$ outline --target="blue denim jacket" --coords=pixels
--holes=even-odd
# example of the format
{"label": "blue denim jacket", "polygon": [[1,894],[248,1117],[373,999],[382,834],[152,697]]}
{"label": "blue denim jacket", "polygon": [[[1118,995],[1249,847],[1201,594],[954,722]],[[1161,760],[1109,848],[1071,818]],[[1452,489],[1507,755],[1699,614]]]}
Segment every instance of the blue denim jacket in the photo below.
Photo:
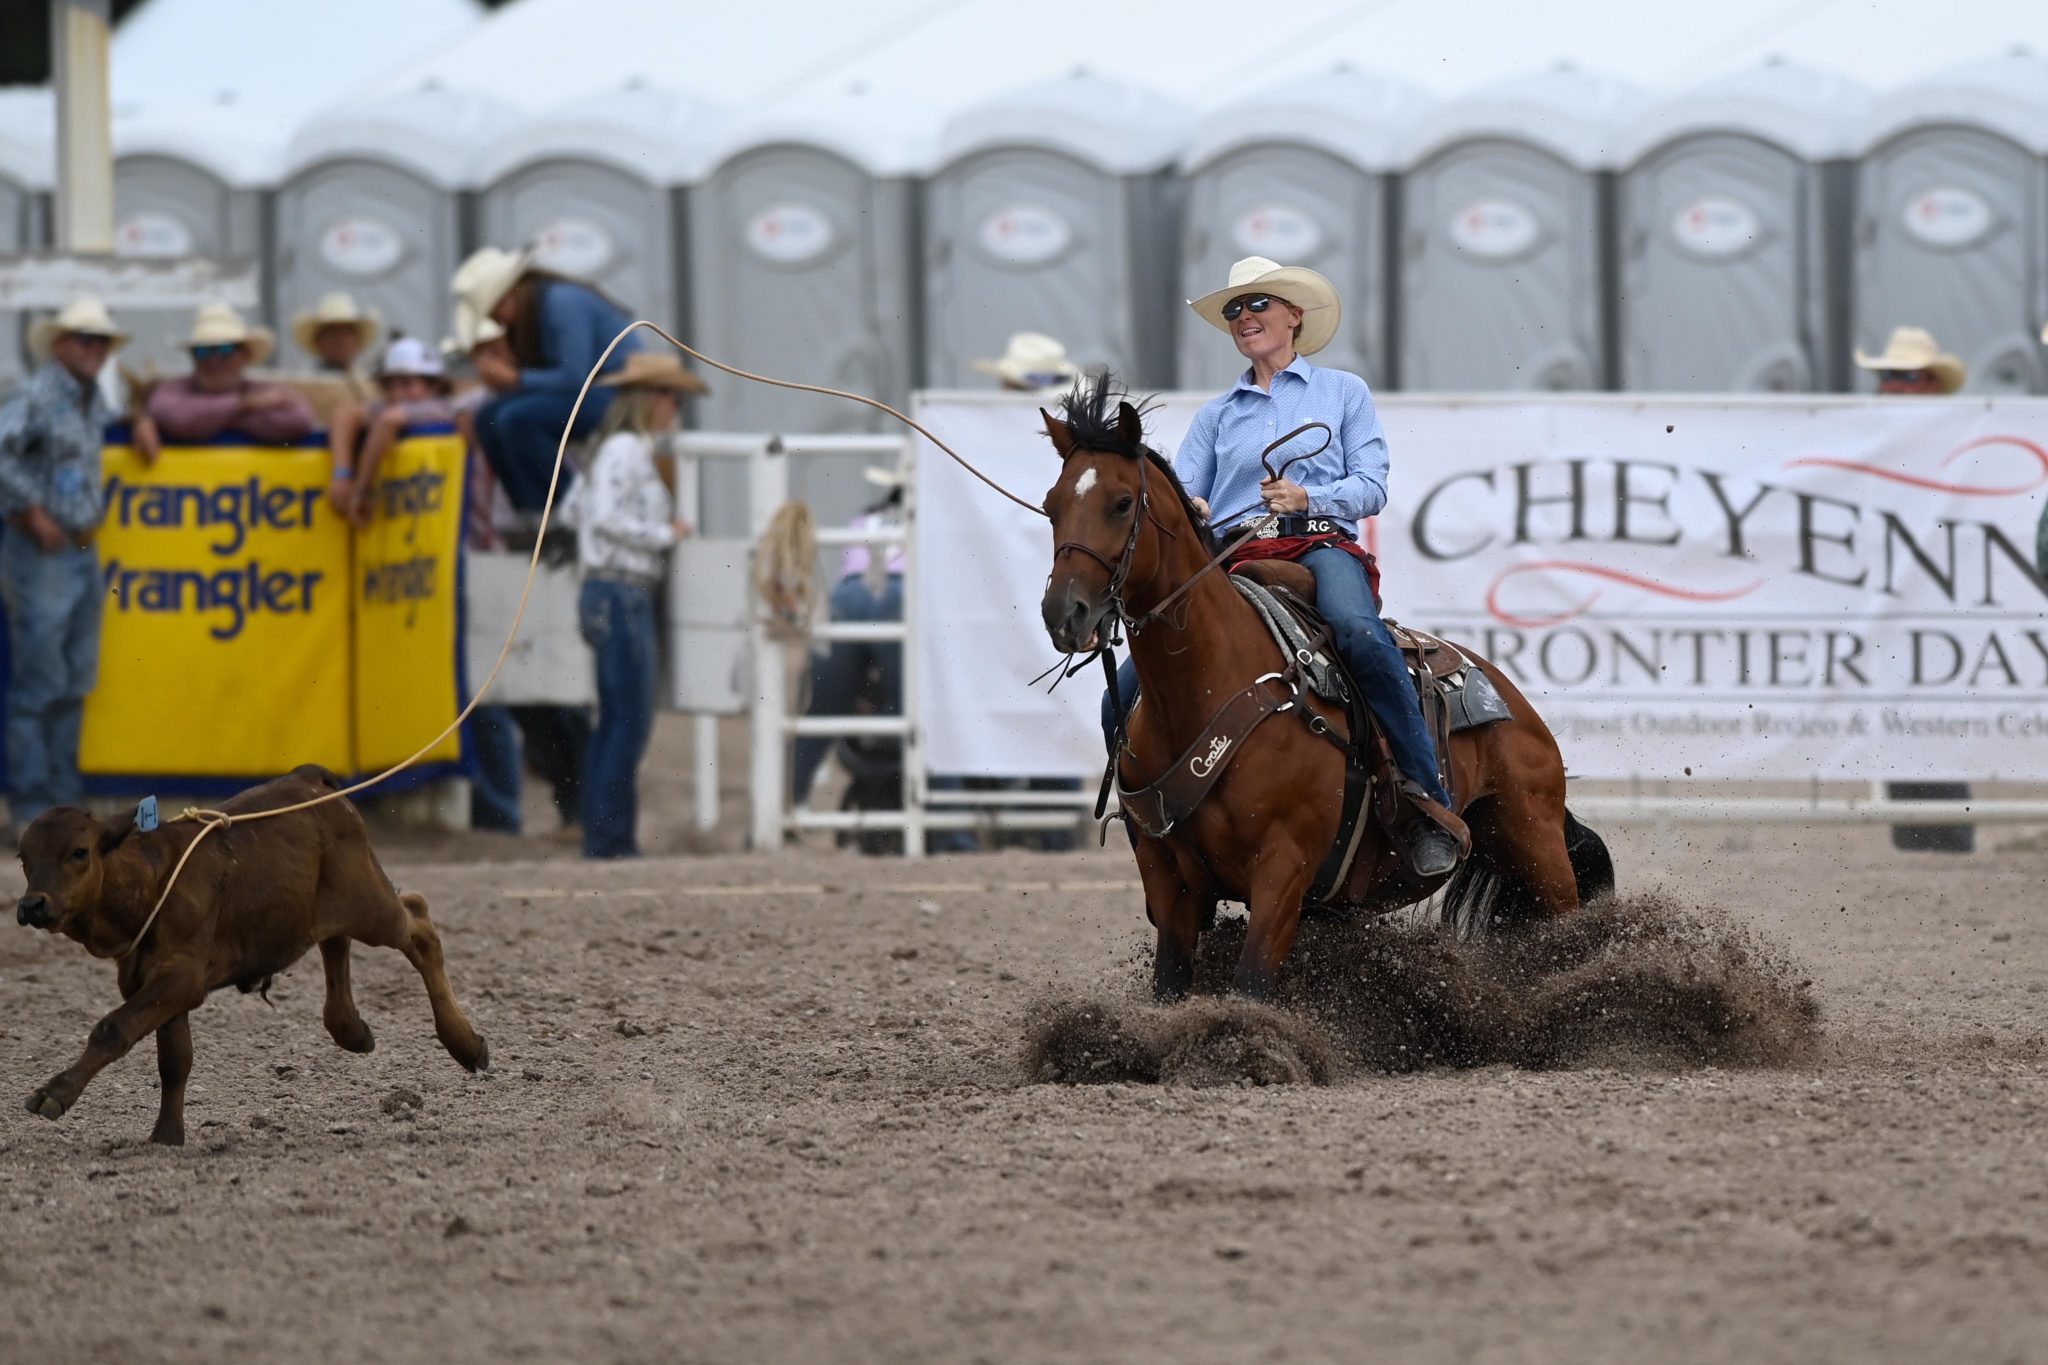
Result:
{"label": "blue denim jacket", "polygon": [[101,455],[105,429],[115,416],[96,385],[82,384],[54,360],[45,364],[0,410],[0,518],[9,518],[31,507],[42,507],[63,531],[75,533],[97,526],[103,511]]}
{"label": "blue denim jacket", "polygon": [[[540,343],[545,366],[522,370],[521,389],[528,392],[563,391],[572,395],[580,388],[592,364],[616,334],[633,320],[594,290],[569,281],[549,281],[540,293]],[[623,365],[625,356],[637,348],[642,336],[637,333],[614,351],[604,373],[610,373]]]}

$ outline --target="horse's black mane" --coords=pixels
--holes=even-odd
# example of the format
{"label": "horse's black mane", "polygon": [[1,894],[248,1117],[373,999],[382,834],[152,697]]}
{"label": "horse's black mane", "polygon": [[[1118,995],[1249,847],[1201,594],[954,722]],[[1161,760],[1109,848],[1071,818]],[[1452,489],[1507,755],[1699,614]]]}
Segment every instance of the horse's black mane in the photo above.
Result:
{"label": "horse's black mane", "polygon": [[1134,446],[1126,440],[1120,425],[1120,405],[1130,401],[1141,422],[1160,406],[1154,397],[1133,401],[1125,388],[1105,369],[1077,382],[1061,401],[1061,417],[1073,434],[1076,448],[1122,455],[1128,458],[1144,458],[1165,478],[1191,523],[1196,529],[1207,552],[1213,553],[1216,546],[1208,524],[1202,519],[1170,463],[1141,439]]}

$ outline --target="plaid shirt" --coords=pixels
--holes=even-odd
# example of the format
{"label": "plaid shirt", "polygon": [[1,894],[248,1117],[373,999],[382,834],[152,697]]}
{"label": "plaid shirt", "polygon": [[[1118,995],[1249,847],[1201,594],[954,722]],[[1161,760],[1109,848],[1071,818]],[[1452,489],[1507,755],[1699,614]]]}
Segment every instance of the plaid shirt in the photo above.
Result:
{"label": "plaid shirt", "polygon": [[42,507],[63,531],[74,534],[96,527],[103,513],[101,458],[104,429],[115,417],[96,385],[82,384],[54,360],[44,365],[0,410],[0,516],[9,518],[31,507]]}

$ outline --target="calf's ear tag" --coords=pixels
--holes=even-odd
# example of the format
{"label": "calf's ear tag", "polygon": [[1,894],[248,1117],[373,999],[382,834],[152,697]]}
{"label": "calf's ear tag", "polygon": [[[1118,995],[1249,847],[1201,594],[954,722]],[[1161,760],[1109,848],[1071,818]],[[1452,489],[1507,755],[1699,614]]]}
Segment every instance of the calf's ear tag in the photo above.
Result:
{"label": "calf's ear tag", "polygon": [[139,801],[135,814],[135,824],[138,831],[147,832],[156,830],[159,825],[158,802],[154,794],[143,798]]}

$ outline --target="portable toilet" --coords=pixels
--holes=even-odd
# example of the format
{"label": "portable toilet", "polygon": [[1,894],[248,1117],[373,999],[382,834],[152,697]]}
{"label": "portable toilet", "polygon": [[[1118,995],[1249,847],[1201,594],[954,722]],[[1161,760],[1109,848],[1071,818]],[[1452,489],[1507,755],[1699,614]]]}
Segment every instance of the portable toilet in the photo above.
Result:
{"label": "portable toilet", "polygon": [[[916,380],[916,175],[928,165],[934,148],[932,120],[917,108],[856,93],[841,93],[775,105],[733,130],[714,169],[690,201],[690,285],[693,345],[741,368],[873,396],[900,407]],[[817,434],[894,430],[886,415],[844,400],[798,393],[729,377],[709,376],[714,392],[699,402],[699,425],[718,430]]]}
{"label": "portable toilet", "polygon": [[388,328],[437,342],[452,329],[450,280],[463,252],[463,198],[472,185],[477,150],[516,118],[506,106],[469,93],[436,85],[362,104],[337,107],[303,126],[291,141],[276,202],[275,279],[276,312],[282,319],[309,308],[327,291],[342,290],[381,313]]}
{"label": "portable toilet", "polygon": [[[283,150],[282,135],[268,144],[251,137],[251,119],[232,103],[152,114],[149,118],[115,121],[115,254],[129,258],[174,259],[196,256],[223,259],[256,259],[267,268],[268,190],[274,185]],[[123,367],[135,373],[181,373],[189,367],[175,339],[189,325],[191,310],[123,309],[122,320],[134,337],[121,356]],[[272,291],[266,287],[262,292],[267,305]]]}
{"label": "portable toilet", "polygon": [[1773,63],[1699,86],[1649,109],[1630,136],[1617,188],[1617,231],[1621,254],[1618,317],[1622,388],[1639,391],[1804,392],[1839,388],[1845,378],[1846,330],[1834,266],[1846,242],[1852,154],[1869,114],[1867,95],[1838,76],[1791,64]]}
{"label": "portable toilet", "polygon": [[482,239],[502,245],[532,244],[542,267],[592,283],[631,313],[673,327],[687,324],[679,289],[686,187],[699,181],[708,169],[725,118],[717,109],[690,97],[639,83],[575,102],[521,124],[487,149],[478,168]]}
{"label": "portable toilet", "polygon": [[[55,174],[54,104],[48,88],[0,89],[0,257],[25,251],[47,241],[47,197]],[[30,361],[25,348],[26,317],[18,311],[0,311],[0,394],[10,390],[28,374]]]}
{"label": "portable toilet", "polygon": [[[1394,383],[1389,345],[1387,248],[1391,174],[1426,105],[1423,95],[1399,81],[1348,67],[1268,90],[1216,111],[1198,127],[1181,163],[1185,197],[1180,295],[1196,298],[1220,286],[1234,261],[1254,254],[1286,265],[1313,268],[1332,280],[1344,304],[1341,331],[1315,361],[1365,376],[1377,386]],[[1185,307],[1173,310],[1178,329],[1176,382],[1181,388],[1210,391],[1230,386],[1245,364],[1214,330]]]}
{"label": "portable toilet", "polygon": [[1396,317],[1400,383],[1406,389],[1448,391],[1595,389],[1609,385],[1611,372],[1604,312],[1607,175],[1616,163],[1621,138],[1642,100],[1629,86],[1568,67],[1510,80],[1443,107],[1424,119],[1409,149],[1401,191],[1400,281]]}
{"label": "portable toilet", "polygon": [[2016,54],[1938,74],[1877,101],[1858,168],[1853,336],[1864,350],[1880,350],[1895,325],[1919,325],[1968,365],[1968,391],[2048,394],[2048,368],[2038,337],[2048,313],[2048,58]]}
{"label": "portable toilet", "polygon": [[1000,356],[1012,333],[1035,330],[1061,340],[1075,364],[1105,365],[1132,387],[1159,388],[1172,384],[1175,293],[1181,271],[1173,258],[1176,187],[1168,172],[1192,125],[1178,105],[1147,91],[1083,72],[986,100],[956,114],[943,129],[940,166],[927,186],[926,258],[926,381],[937,389],[983,383],[970,367],[975,359]]}

